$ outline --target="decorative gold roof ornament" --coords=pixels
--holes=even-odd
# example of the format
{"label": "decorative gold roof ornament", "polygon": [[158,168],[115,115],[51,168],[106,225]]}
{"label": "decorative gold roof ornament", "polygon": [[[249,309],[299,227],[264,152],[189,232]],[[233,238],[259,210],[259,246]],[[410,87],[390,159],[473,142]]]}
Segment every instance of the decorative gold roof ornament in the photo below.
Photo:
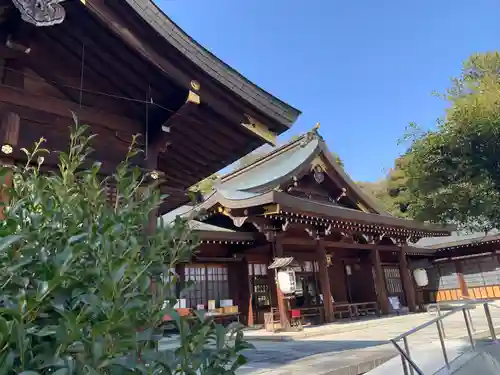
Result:
{"label": "decorative gold roof ornament", "polygon": [[14,5],[20,12],[22,20],[38,27],[47,26],[52,26],[63,22],[66,14],[64,9],[61,3],[65,0],[12,0]]}
{"label": "decorative gold roof ornament", "polygon": [[319,136],[318,130],[320,127],[320,123],[318,122],[313,129],[306,133],[300,144],[301,147],[305,147],[308,144],[313,140]]}
{"label": "decorative gold roof ornament", "polygon": [[198,81],[194,80],[193,79],[190,83],[192,89],[196,91],[198,91],[200,88],[200,83]]}

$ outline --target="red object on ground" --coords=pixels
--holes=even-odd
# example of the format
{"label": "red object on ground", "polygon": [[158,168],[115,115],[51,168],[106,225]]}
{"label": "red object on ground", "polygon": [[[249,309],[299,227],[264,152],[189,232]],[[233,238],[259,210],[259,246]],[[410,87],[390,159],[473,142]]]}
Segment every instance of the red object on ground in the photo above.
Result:
{"label": "red object on ground", "polygon": [[300,310],[294,309],[292,309],[291,312],[291,317],[294,318],[300,318],[301,316],[301,314]]}

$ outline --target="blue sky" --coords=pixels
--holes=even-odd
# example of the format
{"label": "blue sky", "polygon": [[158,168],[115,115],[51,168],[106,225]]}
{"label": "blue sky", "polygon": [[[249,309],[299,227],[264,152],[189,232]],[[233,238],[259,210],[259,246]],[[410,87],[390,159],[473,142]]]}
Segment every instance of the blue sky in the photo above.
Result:
{"label": "blue sky", "polygon": [[331,149],[340,155],[354,180],[374,181],[382,177],[393,164],[394,159],[405,149],[397,144],[409,122],[416,122],[426,128],[434,126],[436,119],[442,115],[446,103],[431,95],[432,91],[442,92],[448,85],[451,77],[459,74],[462,61],[475,52],[498,49],[500,44],[500,3],[494,0],[477,0],[473,2],[462,0],[420,0],[416,1],[394,0],[343,0],[156,0],[158,5],[181,27],[192,37],[258,85],[301,110],[303,114],[291,129],[281,139],[285,140],[312,128],[317,121],[321,122],[321,133]]}

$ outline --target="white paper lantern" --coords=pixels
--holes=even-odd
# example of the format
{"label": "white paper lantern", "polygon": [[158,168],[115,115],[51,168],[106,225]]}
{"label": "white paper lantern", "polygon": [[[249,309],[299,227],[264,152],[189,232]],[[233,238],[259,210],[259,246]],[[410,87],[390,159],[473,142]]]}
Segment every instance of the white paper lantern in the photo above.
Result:
{"label": "white paper lantern", "polygon": [[279,271],[277,275],[278,281],[278,285],[281,291],[285,294],[291,294],[295,293],[296,289],[296,282],[295,271],[290,268],[286,268],[288,269],[283,269]]}
{"label": "white paper lantern", "polygon": [[414,278],[416,283],[418,287],[422,287],[427,286],[429,282],[427,272],[426,270],[422,268],[418,268],[413,271]]}

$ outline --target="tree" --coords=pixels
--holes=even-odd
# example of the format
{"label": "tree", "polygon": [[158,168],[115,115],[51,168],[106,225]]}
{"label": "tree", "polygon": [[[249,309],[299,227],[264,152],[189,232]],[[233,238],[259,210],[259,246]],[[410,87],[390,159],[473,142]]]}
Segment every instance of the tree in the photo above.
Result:
{"label": "tree", "polygon": [[[245,348],[240,331],[232,327],[227,330],[200,316],[191,326],[174,311],[176,275],[172,272],[178,262],[189,260],[197,242],[182,219],[171,225],[146,236],[145,229],[149,212],[158,207],[161,200],[156,184],[144,185],[148,178],[137,168],[130,168],[127,161],[136,153],[132,145],[126,160],[117,169],[112,178],[103,180],[99,176],[100,165],[96,162],[88,169],[84,168],[91,138],[84,135],[86,127],[78,127],[71,134],[69,151],[59,153],[59,173],[42,173],[43,158],[42,139],[32,151],[25,150],[29,160],[24,167],[1,167],[3,194],[7,193],[8,201],[4,208],[5,220],[0,221],[0,301],[0,372],[7,375],[20,374],[26,375],[141,374],[231,374],[245,359],[237,354]],[[161,322],[166,313],[174,318],[180,332],[180,348],[157,351]],[[110,203],[106,193],[106,185],[111,179],[116,185],[116,196]],[[236,335],[235,340],[225,340],[228,333]]]}
{"label": "tree", "polygon": [[192,191],[199,192],[204,195],[208,195],[209,194],[213,191],[214,185],[216,182],[220,177],[219,173],[215,173],[202,180],[189,189]]}
{"label": "tree", "polygon": [[410,134],[411,145],[406,155],[408,161],[404,168],[404,172],[408,178],[408,191],[411,198],[409,209],[414,217],[423,220],[458,223],[468,228],[486,230],[500,225],[500,58],[500,54],[496,52],[472,55],[464,64],[461,76],[454,80],[451,87],[444,96],[449,104],[444,117],[435,130]]}
{"label": "tree", "polygon": [[397,217],[408,218],[410,217],[409,207],[410,199],[410,194],[407,187],[407,182],[408,178],[405,173],[403,166],[405,162],[405,158],[398,158],[395,163],[395,166],[389,172],[386,177],[376,182],[359,182],[357,183],[363,191],[365,193],[376,199],[386,211]]}

